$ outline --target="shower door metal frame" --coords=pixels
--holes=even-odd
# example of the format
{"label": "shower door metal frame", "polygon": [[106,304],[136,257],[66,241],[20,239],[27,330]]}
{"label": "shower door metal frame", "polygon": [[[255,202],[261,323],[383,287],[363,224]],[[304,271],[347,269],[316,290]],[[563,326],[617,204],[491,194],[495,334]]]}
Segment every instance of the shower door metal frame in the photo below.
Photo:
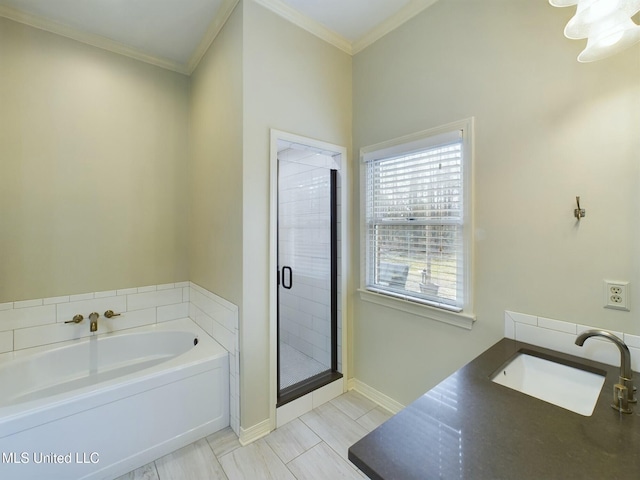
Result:
{"label": "shower door metal frame", "polygon": [[[284,405],[325,385],[342,378],[342,373],[338,372],[338,259],[337,220],[338,216],[337,207],[337,170],[329,169],[330,179],[330,280],[331,284],[330,293],[331,364],[330,368],[324,371],[283,389],[281,385],[280,350],[280,285],[284,288],[291,288],[293,275],[290,266],[279,266],[279,252],[276,252],[277,262],[276,324],[277,374],[277,397],[276,408]],[[289,287],[284,287],[284,269],[288,269],[290,273],[290,280]],[[279,242],[279,231],[277,228],[276,237],[276,242]],[[278,204],[276,204],[276,211],[278,216]]]}

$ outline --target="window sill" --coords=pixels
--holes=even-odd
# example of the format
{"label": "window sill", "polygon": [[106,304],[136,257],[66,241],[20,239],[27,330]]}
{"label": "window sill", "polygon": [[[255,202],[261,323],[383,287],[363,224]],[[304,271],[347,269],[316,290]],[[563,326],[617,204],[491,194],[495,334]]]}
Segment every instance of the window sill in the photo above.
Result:
{"label": "window sill", "polygon": [[362,289],[358,289],[361,300],[383,306],[444,323],[466,329],[470,331],[476,319],[475,315],[453,312],[437,308],[411,301]]}

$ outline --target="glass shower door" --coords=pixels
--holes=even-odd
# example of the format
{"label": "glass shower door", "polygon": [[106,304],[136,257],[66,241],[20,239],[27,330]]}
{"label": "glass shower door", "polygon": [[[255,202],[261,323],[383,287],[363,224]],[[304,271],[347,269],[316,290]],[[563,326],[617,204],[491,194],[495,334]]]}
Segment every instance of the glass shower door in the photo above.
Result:
{"label": "glass shower door", "polygon": [[312,161],[287,161],[279,158],[278,169],[278,404],[282,405],[341,376],[337,371],[336,288],[337,276],[336,249],[336,171],[322,166]]}

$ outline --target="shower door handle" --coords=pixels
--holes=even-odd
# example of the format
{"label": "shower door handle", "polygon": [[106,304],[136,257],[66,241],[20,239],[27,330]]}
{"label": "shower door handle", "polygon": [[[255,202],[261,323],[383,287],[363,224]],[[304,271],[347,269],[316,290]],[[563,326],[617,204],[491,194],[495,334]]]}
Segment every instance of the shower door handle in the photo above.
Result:
{"label": "shower door handle", "polygon": [[[283,288],[287,289],[291,289],[292,287],[292,271],[291,267],[285,266],[282,269],[282,284]],[[287,281],[287,273],[288,271],[288,284]]]}

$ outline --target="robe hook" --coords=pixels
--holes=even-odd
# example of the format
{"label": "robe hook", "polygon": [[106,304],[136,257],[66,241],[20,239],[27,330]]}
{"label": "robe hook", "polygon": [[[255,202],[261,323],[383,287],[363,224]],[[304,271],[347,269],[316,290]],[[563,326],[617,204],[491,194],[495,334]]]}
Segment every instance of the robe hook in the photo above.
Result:
{"label": "robe hook", "polygon": [[582,218],[586,216],[586,210],[581,208],[580,205],[580,196],[576,196],[576,199],[577,207],[574,211],[574,215],[577,219],[578,221]]}

